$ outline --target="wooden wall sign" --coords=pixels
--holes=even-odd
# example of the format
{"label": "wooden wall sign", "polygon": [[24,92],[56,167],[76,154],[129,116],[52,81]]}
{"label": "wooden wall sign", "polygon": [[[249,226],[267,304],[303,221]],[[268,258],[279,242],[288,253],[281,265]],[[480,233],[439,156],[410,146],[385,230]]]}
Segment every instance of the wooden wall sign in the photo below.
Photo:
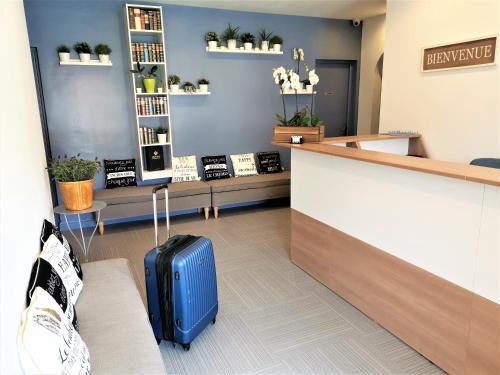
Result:
{"label": "wooden wall sign", "polygon": [[423,49],[422,59],[422,71],[424,72],[447,69],[463,68],[479,66],[491,65],[495,64],[496,46],[497,36],[488,37],[450,44],[435,46]]}

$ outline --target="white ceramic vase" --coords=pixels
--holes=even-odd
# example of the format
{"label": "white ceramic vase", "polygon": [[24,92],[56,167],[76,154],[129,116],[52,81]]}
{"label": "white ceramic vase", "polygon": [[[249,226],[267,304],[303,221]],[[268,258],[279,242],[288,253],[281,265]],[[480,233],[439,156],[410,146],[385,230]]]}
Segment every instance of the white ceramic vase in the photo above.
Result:
{"label": "white ceramic vase", "polygon": [[158,93],[163,93],[163,88],[162,87],[158,87],[157,90]]}
{"label": "white ceramic vase", "polygon": [[170,85],[170,91],[173,93],[175,93],[179,91],[179,85],[177,84],[174,84]]}
{"label": "white ceramic vase", "polygon": [[274,44],[273,47],[274,52],[280,52],[281,50],[281,44]]}
{"label": "white ceramic vase", "polygon": [[109,63],[109,55],[105,54],[99,54],[98,57],[99,57],[99,61],[102,63]]}
{"label": "white ceramic vase", "polygon": [[244,49],[248,51],[251,50],[252,50],[253,44],[251,43],[244,43]]}
{"label": "white ceramic vase", "polygon": [[90,61],[90,54],[86,53],[80,53],[79,56],[81,62],[89,63]]}
{"label": "white ceramic vase", "polygon": [[313,93],[313,86],[311,85],[306,85],[306,92],[309,93]]}
{"label": "white ceramic vase", "polygon": [[227,43],[228,49],[232,50],[236,49],[236,45],[237,43],[236,39],[231,39],[227,41]]}
{"label": "white ceramic vase", "polygon": [[70,53],[64,52],[59,52],[59,56],[60,62],[68,62],[70,59]]}
{"label": "white ceramic vase", "polygon": [[208,92],[208,84],[200,84],[199,87],[199,91],[204,93]]}
{"label": "white ceramic vase", "polygon": [[167,134],[157,134],[158,139],[158,143],[163,144],[167,143]]}
{"label": "white ceramic vase", "polygon": [[136,93],[142,93],[142,88],[138,87],[136,89]]}
{"label": "white ceramic vase", "polygon": [[269,42],[267,41],[262,41],[261,43],[261,47],[262,51],[268,51],[269,49]]}
{"label": "white ceramic vase", "polygon": [[213,50],[217,48],[217,41],[208,41],[208,46],[209,50]]}

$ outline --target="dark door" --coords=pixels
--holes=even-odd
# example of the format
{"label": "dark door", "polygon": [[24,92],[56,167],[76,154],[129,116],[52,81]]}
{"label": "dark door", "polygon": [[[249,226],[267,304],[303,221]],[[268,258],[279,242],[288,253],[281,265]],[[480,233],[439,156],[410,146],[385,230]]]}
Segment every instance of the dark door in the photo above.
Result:
{"label": "dark door", "polygon": [[316,88],[317,89],[315,110],[318,115],[325,125],[325,137],[335,137],[355,134],[354,119],[355,88],[356,66],[356,61],[334,60],[316,60],[316,71],[319,77],[319,82]]}

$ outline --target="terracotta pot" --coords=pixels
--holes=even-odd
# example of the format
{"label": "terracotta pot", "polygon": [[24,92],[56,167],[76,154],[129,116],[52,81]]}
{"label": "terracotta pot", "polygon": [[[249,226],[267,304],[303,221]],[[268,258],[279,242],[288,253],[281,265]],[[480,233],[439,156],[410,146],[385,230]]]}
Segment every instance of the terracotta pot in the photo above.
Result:
{"label": "terracotta pot", "polygon": [[314,143],[321,142],[324,138],[324,125],[313,127],[298,127],[276,126],[274,127],[273,142],[282,143],[290,143],[290,139],[292,135],[299,135],[303,136],[305,142],[309,143],[313,142]]}
{"label": "terracotta pot", "polygon": [[93,203],[93,192],[94,178],[89,180],[73,182],[58,182],[59,187],[63,198],[64,205],[66,209],[74,211],[78,211],[87,209],[91,207]]}

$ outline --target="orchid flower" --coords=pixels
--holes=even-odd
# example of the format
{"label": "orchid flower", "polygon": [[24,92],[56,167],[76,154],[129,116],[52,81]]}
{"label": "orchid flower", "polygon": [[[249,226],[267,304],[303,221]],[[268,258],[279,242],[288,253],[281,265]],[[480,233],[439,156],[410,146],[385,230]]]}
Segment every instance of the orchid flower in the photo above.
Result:
{"label": "orchid flower", "polygon": [[310,71],[309,72],[309,79],[310,83],[313,87],[315,85],[319,82],[319,78],[317,74],[315,74],[315,70],[314,69]]}

